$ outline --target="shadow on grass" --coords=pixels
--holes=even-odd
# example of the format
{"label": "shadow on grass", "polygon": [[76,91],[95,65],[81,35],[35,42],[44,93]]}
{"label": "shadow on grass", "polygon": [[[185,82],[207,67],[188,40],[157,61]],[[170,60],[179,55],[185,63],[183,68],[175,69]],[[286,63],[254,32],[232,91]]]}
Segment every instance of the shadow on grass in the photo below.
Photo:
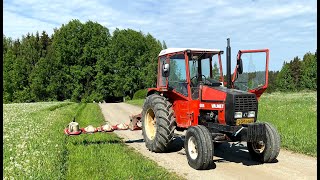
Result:
{"label": "shadow on grass", "polygon": [[70,105],[74,103],[69,102],[71,103],[63,103],[52,106],[51,106],[48,108],[43,109],[45,110],[53,111],[59,109],[63,107],[69,106]]}
{"label": "shadow on grass", "polygon": [[[181,150],[183,148],[184,144],[184,136],[178,135],[175,134],[172,141],[169,145],[166,153],[177,152]],[[144,139],[138,139],[134,140],[128,140],[124,142],[126,143],[144,143]]]}
{"label": "shadow on grass", "polygon": [[138,139],[134,140],[128,140],[124,142],[126,143],[144,143],[144,139]]}
{"label": "shadow on grass", "polygon": [[84,141],[79,141],[71,143],[74,145],[81,145],[86,146],[90,145],[105,144],[119,144],[123,143],[122,141],[118,140],[108,140],[104,141],[100,140],[93,141],[83,140]]}
{"label": "shadow on grass", "polygon": [[[217,163],[225,163],[229,162],[242,163],[242,164],[247,166],[258,165],[263,164],[263,163],[253,160],[250,155],[247,149],[247,148],[248,147],[241,143],[236,144],[236,143],[231,144],[227,143],[221,143],[219,146],[215,147],[214,151],[214,156],[219,158],[221,158],[214,161]],[[277,160],[275,160],[275,161],[271,163],[275,163],[279,161]]]}

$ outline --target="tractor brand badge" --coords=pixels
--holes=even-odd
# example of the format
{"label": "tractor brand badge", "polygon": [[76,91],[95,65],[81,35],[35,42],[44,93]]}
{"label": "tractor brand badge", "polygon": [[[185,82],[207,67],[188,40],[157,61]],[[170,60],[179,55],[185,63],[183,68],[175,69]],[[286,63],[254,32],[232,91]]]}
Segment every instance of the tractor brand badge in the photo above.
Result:
{"label": "tractor brand badge", "polygon": [[220,109],[224,108],[224,104],[211,104],[212,108],[220,108]]}
{"label": "tractor brand badge", "polygon": [[200,108],[206,107],[204,105],[204,104],[200,104]]}
{"label": "tractor brand badge", "polygon": [[243,113],[243,117],[247,117],[247,113],[245,113],[247,112]]}

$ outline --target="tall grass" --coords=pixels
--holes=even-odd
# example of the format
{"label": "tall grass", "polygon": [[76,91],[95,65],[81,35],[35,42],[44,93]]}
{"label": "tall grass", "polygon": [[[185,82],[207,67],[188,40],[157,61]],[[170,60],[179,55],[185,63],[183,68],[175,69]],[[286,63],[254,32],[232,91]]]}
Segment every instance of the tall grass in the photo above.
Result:
{"label": "tall grass", "polygon": [[302,92],[298,93],[278,93],[266,94],[262,95],[260,99],[259,104],[258,121],[263,121],[270,122],[276,126],[280,134],[282,143],[281,147],[297,152],[302,153],[313,156],[317,156],[317,136],[316,138],[317,130],[317,99],[316,92]]}
{"label": "tall grass", "polygon": [[143,103],[144,103],[144,99],[133,99],[135,100],[130,100],[126,101],[126,103],[141,107],[142,107]]}
{"label": "tall grass", "polygon": [[77,104],[73,104],[57,111],[50,111],[50,107],[56,106],[61,103],[26,103],[22,104],[4,104],[4,130],[3,134],[4,156],[4,179],[64,179],[64,172],[60,170],[61,165],[64,161],[63,156],[64,136],[62,130],[66,124],[71,119],[72,113],[78,106]]}
{"label": "tall grass", "polygon": [[90,124],[96,126],[101,125],[104,121],[103,117],[97,104],[56,103],[26,103],[24,104],[4,104],[4,130],[3,134],[4,154],[4,174],[3,179],[105,179],[182,179],[176,175],[168,172],[162,168],[158,167],[155,162],[148,160],[138,153],[128,147],[113,133],[109,133],[83,134],[79,136],[72,137],[64,135],[63,130],[75,115],[82,128]]}

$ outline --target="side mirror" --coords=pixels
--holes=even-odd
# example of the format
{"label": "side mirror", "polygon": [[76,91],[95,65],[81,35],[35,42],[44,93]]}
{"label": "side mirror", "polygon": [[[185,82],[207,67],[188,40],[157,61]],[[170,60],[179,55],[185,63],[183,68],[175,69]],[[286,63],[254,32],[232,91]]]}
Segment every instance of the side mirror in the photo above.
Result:
{"label": "side mirror", "polygon": [[169,75],[169,64],[165,63],[162,65],[162,76],[164,77],[168,77]]}
{"label": "side mirror", "polygon": [[237,72],[240,74],[244,73],[243,72],[243,65],[241,57],[237,62],[238,67],[237,68]]}

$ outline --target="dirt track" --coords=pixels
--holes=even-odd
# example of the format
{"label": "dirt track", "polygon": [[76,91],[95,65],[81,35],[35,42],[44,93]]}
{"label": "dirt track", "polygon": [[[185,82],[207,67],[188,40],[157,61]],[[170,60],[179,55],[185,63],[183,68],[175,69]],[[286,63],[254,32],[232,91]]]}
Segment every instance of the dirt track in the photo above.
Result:
{"label": "dirt track", "polygon": [[[172,152],[168,153],[153,153],[148,151],[144,143],[141,131],[133,131],[128,130],[124,131],[115,131],[116,134],[123,138],[126,143],[145,156],[153,160],[170,171],[176,172],[182,176],[192,180],[199,179],[267,179],[271,180],[276,179],[317,179],[317,163],[316,158],[309,157],[304,155],[293,153],[282,149],[278,157],[278,162],[269,164],[260,164],[250,159],[245,143],[241,144],[231,143],[227,143],[223,144],[214,150],[214,166],[207,170],[198,171],[191,168],[188,164],[184,149],[182,148],[184,133],[177,134],[174,142],[175,146],[172,147]],[[129,119],[129,115],[141,113],[141,108],[131,105],[123,103],[105,103],[99,105],[105,118],[112,125],[119,123],[128,123]]]}

